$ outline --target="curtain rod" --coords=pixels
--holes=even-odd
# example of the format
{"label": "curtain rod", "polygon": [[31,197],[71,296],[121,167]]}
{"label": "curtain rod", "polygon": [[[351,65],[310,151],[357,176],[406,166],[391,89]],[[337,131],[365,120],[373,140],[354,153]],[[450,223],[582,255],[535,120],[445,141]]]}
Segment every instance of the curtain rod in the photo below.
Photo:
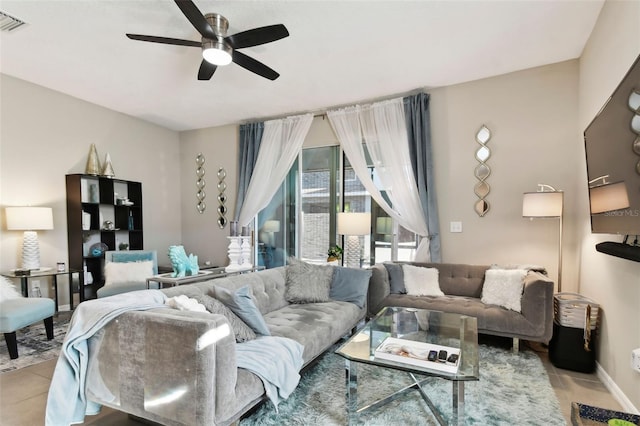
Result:
{"label": "curtain rod", "polygon": [[327,111],[331,110],[344,108],[360,104],[369,104],[392,99],[399,97],[405,97],[415,95],[421,93],[427,93],[425,89],[417,89],[400,94],[391,95],[368,100],[363,100],[353,103],[329,107],[324,110],[312,112],[308,111],[304,112],[290,113],[283,115],[258,119],[251,119],[239,122],[238,124],[246,124],[258,121],[264,122],[265,121],[281,119],[292,116],[302,115],[310,113],[314,113],[313,118],[323,117],[323,121],[327,116]]}

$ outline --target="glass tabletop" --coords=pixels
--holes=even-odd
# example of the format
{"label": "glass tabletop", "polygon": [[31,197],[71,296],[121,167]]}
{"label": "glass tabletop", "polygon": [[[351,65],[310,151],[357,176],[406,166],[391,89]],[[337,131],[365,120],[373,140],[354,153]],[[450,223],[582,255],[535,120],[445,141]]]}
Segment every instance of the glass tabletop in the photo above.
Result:
{"label": "glass tabletop", "polygon": [[[419,374],[435,376],[451,380],[479,380],[477,330],[477,321],[475,317],[421,309],[394,307],[386,307],[381,310],[376,317],[371,320],[336,351],[338,355],[352,361],[387,367]],[[408,358],[401,361],[380,357],[384,355],[381,344],[399,343],[411,353]],[[448,349],[450,354],[455,352],[459,357],[456,364],[442,360],[426,360],[429,349]]]}

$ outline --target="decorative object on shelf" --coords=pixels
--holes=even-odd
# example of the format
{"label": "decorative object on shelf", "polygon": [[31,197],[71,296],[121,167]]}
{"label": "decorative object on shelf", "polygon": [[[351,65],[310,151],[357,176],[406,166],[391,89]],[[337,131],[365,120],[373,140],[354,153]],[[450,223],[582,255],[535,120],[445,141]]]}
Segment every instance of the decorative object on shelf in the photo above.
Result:
{"label": "decorative object on shelf", "polygon": [[100,242],[94,244],[90,246],[89,251],[89,256],[95,257],[99,257],[103,255],[105,252],[109,250],[108,246],[104,243]]}
{"label": "decorative object on shelf", "polygon": [[330,262],[339,261],[343,253],[343,249],[338,245],[329,248],[327,254],[327,262]]}
{"label": "decorative object on shelf", "polygon": [[559,191],[550,185],[542,184],[538,184],[538,192],[534,192],[524,193],[523,198],[523,205],[522,216],[532,220],[535,218],[559,218],[559,250],[557,288],[558,293],[562,291],[561,283],[562,267],[562,244],[563,222],[563,191]]}
{"label": "decorative object on shelf", "polygon": [[206,185],[204,178],[205,172],[204,168],[205,158],[201,152],[196,157],[196,166],[197,164],[196,173],[197,178],[196,183],[197,191],[196,196],[198,201],[197,204],[197,211],[201,214],[203,214],[206,208],[204,200],[206,196],[204,189]]}
{"label": "decorative object on shelf", "polygon": [[105,157],[105,161],[102,170],[102,176],[110,178],[114,178],[115,177],[115,173],[112,165],[111,158],[109,153],[107,153]]}
{"label": "decorative object on shelf", "polygon": [[218,209],[218,213],[219,217],[217,221],[219,228],[222,229],[226,226],[227,222],[226,215],[227,209],[225,205],[227,199],[225,193],[226,187],[226,183],[224,182],[226,175],[225,169],[221,167],[217,172],[218,182],[217,188],[219,192],[218,199],[219,205]]}
{"label": "decorative object on shelf", "polygon": [[491,153],[489,148],[486,145],[489,141],[491,137],[491,131],[483,124],[476,134],[476,140],[481,146],[477,150],[475,155],[476,159],[479,163],[475,168],[474,173],[479,182],[474,187],[474,191],[479,200],[475,203],[474,208],[475,212],[481,217],[485,216],[489,210],[490,206],[486,198],[490,191],[490,187],[486,180],[492,171],[486,163],[489,158]]}
{"label": "decorative object on shelf", "polygon": [[91,145],[86,165],[85,170],[85,174],[97,176],[100,175],[101,169],[98,155],[97,150],[95,144],[91,144]]}
{"label": "decorative object on shelf", "polygon": [[123,242],[118,245],[119,250],[123,251],[128,250],[129,244]]}
{"label": "decorative object on shelf", "polygon": [[183,246],[181,245],[174,245],[169,247],[168,256],[172,263],[173,269],[172,278],[197,275],[199,271],[198,261],[198,257],[192,254],[187,256]]}
{"label": "decorative object on shelf", "polygon": [[53,222],[52,209],[48,207],[5,207],[7,230],[20,230],[24,231],[23,236],[22,261],[22,269],[32,270],[40,268],[40,256],[37,230],[53,230]]}
{"label": "decorative object on shelf", "polygon": [[90,230],[91,224],[91,214],[87,212],[83,211],[82,214],[82,229],[85,230]]}
{"label": "decorative object on shelf", "polygon": [[103,222],[103,230],[111,231],[115,230],[115,226],[114,224],[111,220],[107,220]]}
{"label": "decorative object on shelf", "polygon": [[359,236],[364,235],[369,235],[371,231],[371,213],[361,213],[343,212],[337,214],[337,233],[341,235],[347,236],[346,251],[346,266],[354,268],[361,268],[361,249]]}
{"label": "decorative object on shelf", "polygon": [[[636,136],[632,144],[632,149],[634,153],[640,156],[640,89],[637,88],[632,90],[628,100],[628,107],[636,114],[632,117],[631,124],[631,128],[634,133],[636,133]],[[640,175],[640,158],[636,164],[636,172]]]}
{"label": "decorative object on shelf", "polygon": [[251,236],[228,236],[229,244],[228,249],[229,265],[225,267],[225,271],[229,273],[253,269],[251,261]]}

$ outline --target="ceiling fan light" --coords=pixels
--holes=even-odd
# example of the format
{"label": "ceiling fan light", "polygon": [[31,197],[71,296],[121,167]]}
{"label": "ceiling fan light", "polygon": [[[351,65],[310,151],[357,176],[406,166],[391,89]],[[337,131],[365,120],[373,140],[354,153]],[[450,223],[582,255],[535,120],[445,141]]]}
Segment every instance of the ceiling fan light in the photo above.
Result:
{"label": "ceiling fan light", "polygon": [[217,66],[222,66],[230,64],[232,61],[231,51],[232,51],[231,47],[226,44],[225,42],[213,41],[208,41],[203,44],[203,49],[202,54],[204,59],[208,62],[213,64]]}

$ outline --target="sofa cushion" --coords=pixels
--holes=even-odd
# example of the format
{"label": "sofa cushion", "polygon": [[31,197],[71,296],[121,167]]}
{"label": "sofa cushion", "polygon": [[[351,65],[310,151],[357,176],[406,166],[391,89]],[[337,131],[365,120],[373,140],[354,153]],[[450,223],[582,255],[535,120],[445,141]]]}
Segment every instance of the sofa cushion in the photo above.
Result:
{"label": "sofa cushion", "polygon": [[326,265],[313,265],[299,260],[292,257],[289,261],[286,278],[286,291],[285,296],[287,301],[291,303],[311,303],[326,302],[330,301],[329,293],[334,271],[334,267]]}
{"label": "sofa cushion", "polygon": [[438,276],[439,278],[438,270],[435,268],[425,268],[406,264],[402,266],[403,270],[405,287],[408,295],[419,296],[444,296],[444,293],[440,290]]}
{"label": "sofa cushion", "polygon": [[257,334],[243,321],[220,301],[208,295],[197,295],[193,297],[200,303],[205,306],[206,310],[211,313],[223,315],[228,321],[235,335],[236,342],[243,342],[255,339]]}
{"label": "sofa cushion", "polygon": [[329,297],[333,300],[355,303],[360,308],[364,307],[369,285],[369,280],[373,272],[368,269],[360,269],[340,267],[335,267],[331,284]]}
{"label": "sofa cushion", "polygon": [[261,313],[257,307],[251,295],[251,288],[248,286],[244,286],[239,289],[234,291],[221,287],[215,287],[215,297],[221,301],[249,326],[256,334],[268,336],[270,333],[268,328]]}
{"label": "sofa cushion", "polygon": [[528,272],[521,269],[512,269],[508,270],[502,269],[488,269],[485,274],[485,279],[481,301],[486,304],[498,305],[517,312],[521,312],[521,301],[524,284],[524,278]]}
{"label": "sofa cushion", "polygon": [[390,294],[405,294],[406,290],[404,282],[404,276],[402,266],[401,264],[391,263],[383,263],[384,266],[388,273],[389,278],[390,290]]}

